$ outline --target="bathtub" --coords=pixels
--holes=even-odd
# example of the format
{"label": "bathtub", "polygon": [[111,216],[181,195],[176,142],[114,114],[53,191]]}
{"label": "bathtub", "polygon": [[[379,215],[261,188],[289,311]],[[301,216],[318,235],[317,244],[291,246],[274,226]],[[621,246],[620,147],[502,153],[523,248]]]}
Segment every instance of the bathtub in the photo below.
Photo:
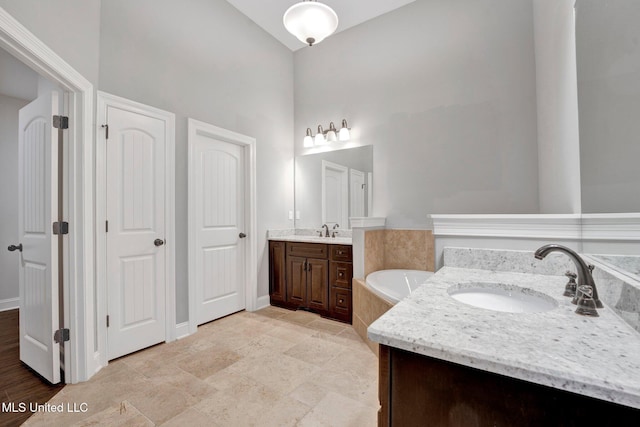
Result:
{"label": "bathtub", "polygon": [[377,295],[394,304],[403,299],[418,287],[426,282],[434,273],[432,272],[417,270],[404,270],[399,269],[395,270],[382,270],[371,273],[366,277],[366,285]]}

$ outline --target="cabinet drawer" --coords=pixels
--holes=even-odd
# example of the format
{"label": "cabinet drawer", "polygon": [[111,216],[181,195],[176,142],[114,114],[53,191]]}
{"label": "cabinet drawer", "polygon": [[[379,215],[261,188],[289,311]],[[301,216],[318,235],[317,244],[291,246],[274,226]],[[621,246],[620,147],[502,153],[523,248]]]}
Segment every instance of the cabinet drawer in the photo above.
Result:
{"label": "cabinet drawer", "polygon": [[326,259],[328,256],[328,248],[326,244],[314,243],[287,242],[286,245],[287,251],[287,255],[291,256],[306,257],[322,259]]}
{"label": "cabinet drawer", "polygon": [[330,248],[331,255],[331,260],[336,261],[341,261],[352,262],[352,246],[346,245],[331,245]]}
{"label": "cabinet drawer", "polygon": [[345,321],[350,322],[351,318],[352,294],[350,290],[347,290],[335,287],[332,287],[330,291],[330,309],[332,313],[332,317]]}
{"label": "cabinet drawer", "polygon": [[333,260],[330,264],[330,273],[329,277],[330,281],[330,286],[339,287],[345,289],[351,289],[352,285],[352,281],[353,271],[352,263],[338,262],[333,262]]}

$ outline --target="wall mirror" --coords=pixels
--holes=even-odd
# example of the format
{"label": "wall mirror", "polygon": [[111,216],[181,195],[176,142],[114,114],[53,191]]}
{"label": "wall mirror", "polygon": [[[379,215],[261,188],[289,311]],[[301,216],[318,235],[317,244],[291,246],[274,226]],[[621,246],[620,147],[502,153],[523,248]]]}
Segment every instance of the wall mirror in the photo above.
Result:
{"label": "wall mirror", "polygon": [[340,229],[351,229],[349,218],[370,216],[372,202],[373,170],[373,146],[363,146],[352,148],[304,155],[295,157],[295,227],[299,229],[318,229],[325,223],[331,228],[337,224]]}
{"label": "wall mirror", "polygon": [[[619,213],[640,212],[640,140],[640,39],[640,3],[636,0],[576,0],[576,46],[580,145],[582,213]],[[604,264],[640,281],[640,248],[636,256],[609,254],[590,254]]]}

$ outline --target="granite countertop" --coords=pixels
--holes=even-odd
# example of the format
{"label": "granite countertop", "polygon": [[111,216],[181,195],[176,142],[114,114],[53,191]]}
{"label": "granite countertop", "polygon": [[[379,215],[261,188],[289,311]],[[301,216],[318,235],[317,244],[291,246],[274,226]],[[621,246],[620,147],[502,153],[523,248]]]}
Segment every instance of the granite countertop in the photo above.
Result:
{"label": "granite countertop", "polygon": [[[574,313],[576,306],[570,303],[570,299],[562,296],[566,277],[449,267],[443,267],[426,283],[374,322],[368,329],[368,338],[382,344],[447,361],[640,409],[640,334],[627,324],[608,307],[598,310],[600,317],[585,317]],[[511,284],[539,291],[555,299],[559,305],[550,311],[537,313],[502,313],[470,306],[454,300],[446,291],[450,286],[473,282]]]}
{"label": "granite countertop", "polygon": [[269,240],[284,241],[296,242],[319,243],[329,244],[352,245],[352,237],[324,237],[304,235],[285,235],[283,236],[272,236],[268,237]]}

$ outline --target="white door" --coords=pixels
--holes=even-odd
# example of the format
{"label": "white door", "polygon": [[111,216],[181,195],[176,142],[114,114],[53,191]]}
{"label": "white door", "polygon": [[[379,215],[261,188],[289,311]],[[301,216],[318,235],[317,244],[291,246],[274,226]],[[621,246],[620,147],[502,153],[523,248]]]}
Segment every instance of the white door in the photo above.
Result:
{"label": "white door", "polygon": [[349,193],[350,199],[350,217],[366,217],[365,206],[366,197],[365,196],[366,192],[365,177],[365,173],[354,169],[350,169],[350,189]]}
{"label": "white door", "polygon": [[58,143],[57,132],[53,127],[52,116],[58,113],[58,94],[53,92],[40,97],[21,109],[19,113],[19,226],[20,246],[17,251],[20,257],[19,279],[20,315],[19,325],[20,333],[20,360],[33,369],[53,384],[60,382],[60,346],[54,342],[54,334],[59,325],[58,274],[58,239],[52,235],[52,224],[58,216]]}
{"label": "white door", "polygon": [[112,359],[164,341],[166,337],[165,308],[165,262],[165,150],[166,138],[164,121],[124,107],[107,104],[105,121],[108,125],[108,137],[106,141],[106,210],[107,225],[106,242],[106,268],[108,327],[108,360]]}
{"label": "white door", "polygon": [[189,141],[190,149],[190,206],[191,230],[190,255],[195,263],[193,267],[197,324],[202,324],[241,310],[245,308],[245,227],[245,154],[244,147],[230,142],[202,129],[197,129],[190,123]]}
{"label": "white door", "polygon": [[344,166],[323,160],[322,163],[322,222],[330,227],[336,223],[343,228],[348,228],[348,168]]}

